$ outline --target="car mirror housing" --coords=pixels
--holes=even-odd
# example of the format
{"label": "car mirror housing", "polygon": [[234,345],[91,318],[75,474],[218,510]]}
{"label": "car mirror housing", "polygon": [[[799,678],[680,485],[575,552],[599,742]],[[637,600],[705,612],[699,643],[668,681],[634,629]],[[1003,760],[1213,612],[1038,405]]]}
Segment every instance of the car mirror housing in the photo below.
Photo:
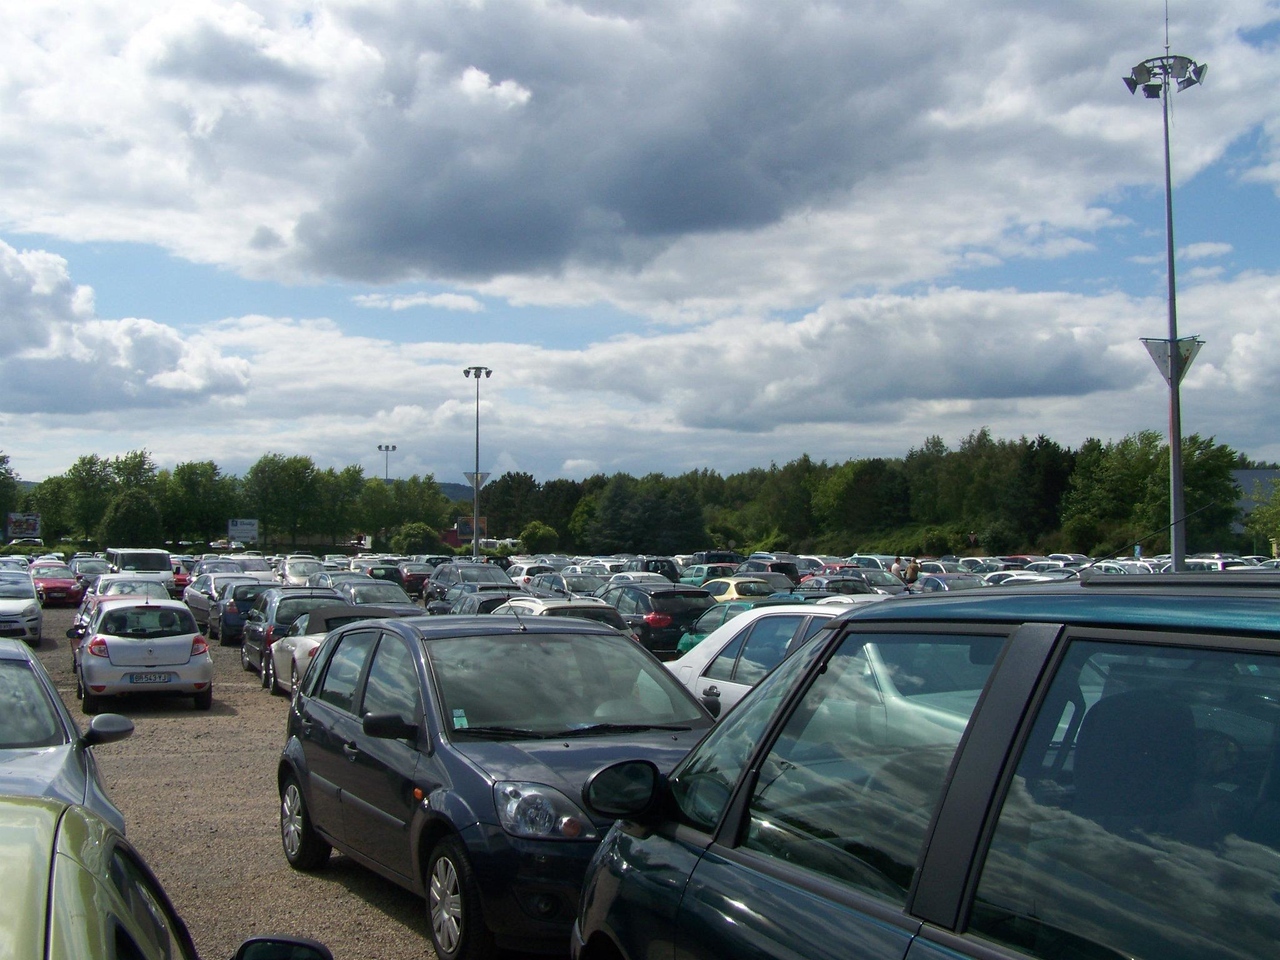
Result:
{"label": "car mirror housing", "polygon": [[664,780],[657,766],[649,760],[629,760],[608,765],[590,776],[583,788],[582,799],[590,811],[609,819],[637,819],[655,808]]}
{"label": "car mirror housing", "polygon": [[236,951],[233,960],[279,960],[284,957],[290,960],[334,960],[331,951],[324,945],[316,941],[305,938],[288,936],[254,936],[244,941]]}
{"label": "car mirror housing", "polygon": [[132,720],[119,714],[105,713],[94,716],[91,720],[87,732],[82,736],[82,744],[87,747],[120,740],[130,736],[134,732],[135,726]]}

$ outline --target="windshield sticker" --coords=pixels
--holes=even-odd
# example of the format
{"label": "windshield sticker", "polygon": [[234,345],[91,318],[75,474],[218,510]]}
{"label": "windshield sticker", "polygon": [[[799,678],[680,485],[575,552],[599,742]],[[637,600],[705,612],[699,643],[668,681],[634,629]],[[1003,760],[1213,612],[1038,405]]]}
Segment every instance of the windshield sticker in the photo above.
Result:
{"label": "windshield sticker", "polygon": [[469,725],[464,709],[453,709],[453,729],[467,729]]}

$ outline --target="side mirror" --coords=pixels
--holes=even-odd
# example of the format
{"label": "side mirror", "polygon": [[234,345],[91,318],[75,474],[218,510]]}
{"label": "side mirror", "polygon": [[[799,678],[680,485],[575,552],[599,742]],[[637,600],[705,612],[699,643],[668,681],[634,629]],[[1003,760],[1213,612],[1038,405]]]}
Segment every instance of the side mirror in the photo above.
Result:
{"label": "side mirror", "polygon": [[69,639],[77,640],[83,638],[83,637],[87,631],[85,626],[78,625],[72,627],[67,630],[65,635]]}
{"label": "side mirror", "polygon": [[655,764],[647,760],[628,760],[609,765],[599,770],[588,778],[582,792],[582,798],[588,809],[608,819],[634,819],[653,809],[663,782],[663,777]]}
{"label": "side mirror", "polygon": [[373,738],[398,740],[405,739],[415,739],[419,729],[417,725],[408,722],[398,715],[389,713],[383,714],[369,713],[363,718],[362,725],[363,732]]}
{"label": "side mirror", "polygon": [[114,742],[130,736],[134,731],[134,723],[128,718],[118,714],[105,713],[94,716],[90,722],[88,730],[82,738],[82,743],[87,747],[102,743]]}
{"label": "side mirror", "polygon": [[324,945],[316,941],[305,938],[286,936],[255,936],[244,941],[236,951],[233,960],[280,960],[285,957],[289,960],[334,960],[331,951]]}

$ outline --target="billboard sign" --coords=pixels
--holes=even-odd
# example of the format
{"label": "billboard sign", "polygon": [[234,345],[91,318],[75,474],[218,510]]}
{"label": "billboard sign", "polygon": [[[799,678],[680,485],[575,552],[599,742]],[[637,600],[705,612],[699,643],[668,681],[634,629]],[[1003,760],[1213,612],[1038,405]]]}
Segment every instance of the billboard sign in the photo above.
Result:
{"label": "billboard sign", "polygon": [[259,537],[258,526],[260,522],[256,519],[229,519],[228,524],[228,539],[245,543],[258,541]]}
{"label": "billboard sign", "polygon": [[40,526],[40,514],[8,513],[7,518],[7,538],[12,539],[37,538],[41,537]]}

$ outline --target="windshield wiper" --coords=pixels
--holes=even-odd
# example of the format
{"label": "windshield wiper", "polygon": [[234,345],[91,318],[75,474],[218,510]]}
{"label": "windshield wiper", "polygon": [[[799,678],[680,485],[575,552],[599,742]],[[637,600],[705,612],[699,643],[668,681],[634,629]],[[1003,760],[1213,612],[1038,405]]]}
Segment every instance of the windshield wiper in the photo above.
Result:
{"label": "windshield wiper", "polygon": [[632,723],[615,723],[602,722],[567,729],[546,735],[550,738],[561,738],[590,736],[603,733],[645,732],[649,730],[688,731],[693,729],[687,725]]}
{"label": "windshield wiper", "polygon": [[475,735],[486,736],[495,735],[507,737],[514,739],[543,739],[552,735],[525,728],[502,726],[487,726],[471,726],[456,728],[452,731],[454,735]]}

